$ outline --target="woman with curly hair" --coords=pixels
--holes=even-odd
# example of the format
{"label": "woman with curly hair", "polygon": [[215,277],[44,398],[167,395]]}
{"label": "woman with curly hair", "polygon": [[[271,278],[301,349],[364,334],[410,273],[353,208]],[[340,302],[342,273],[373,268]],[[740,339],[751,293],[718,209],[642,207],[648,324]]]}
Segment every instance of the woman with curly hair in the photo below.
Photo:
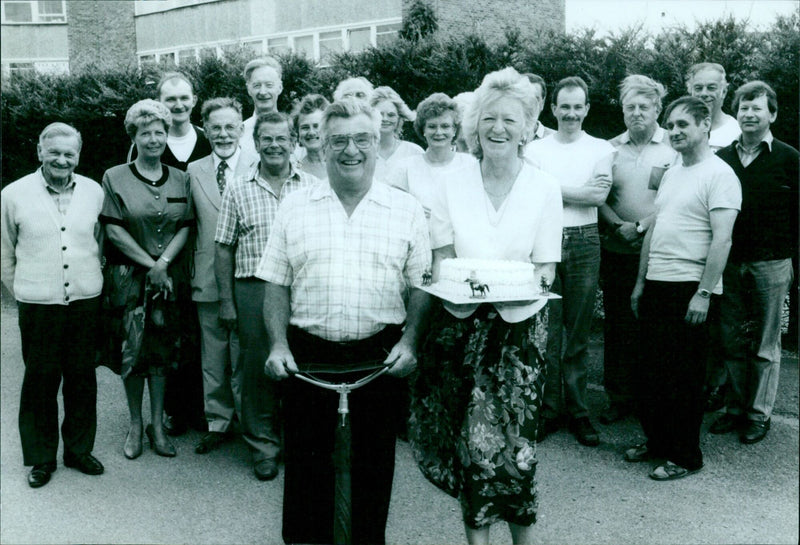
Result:
{"label": "woman with curly hair", "polygon": [[[419,466],[428,479],[460,501],[469,544],[488,544],[490,525],[500,521],[508,522],[514,544],[531,543],[537,507],[535,474],[537,421],[544,381],[544,352],[547,334],[547,310],[540,302],[508,304],[455,305],[442,301],[432,307],[430,332],[422,347],[417,374],[412,384],[411,439]],[[538,102],[533,85],[511,67],[486,75],[462,123],[467,143],[477,160],[443,178],[432,203],[430,222],[434,283],[442,260],[455,257],[520,261],[535,264],[538,277],[551,284],[561,250],[562,204],[558,182],[521,158],[528,130],[536,121]]]}

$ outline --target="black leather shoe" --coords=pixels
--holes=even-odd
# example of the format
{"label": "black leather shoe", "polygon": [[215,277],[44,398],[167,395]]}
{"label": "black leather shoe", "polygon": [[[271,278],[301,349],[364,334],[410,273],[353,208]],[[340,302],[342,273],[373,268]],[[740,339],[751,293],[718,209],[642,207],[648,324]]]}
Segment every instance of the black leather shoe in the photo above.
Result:
{"label": "black leather shoe", "polygon": [[188,426],[185,420],[172,416],[166,416],[162,421],[162,427],[167,435],[175,437],[184,435],[188,430]]}
{"label": "black leather shoe", "polygon": [[227,435],[222,432],[206,432],[201,438],[195,447],[195,452],[198,454],[206,454],[216,449],[227,440]]}
{"label": "black leather shoe", "polygon": [[598,433],[592,425],[588,417],[581,417],[570,420],[569,428],[570,432],[575,436],[579,443],[586,446],[595,446],[599,445],[599,437]]}
{"label": "black leather shoe", "polygon": [[277,461],[273,459],[265,459],[254,464],[254,472],[257,479],[261,481],[267,481],[272,480],[278,476],[278,468]]}
{"label": "black leather shoe", "polygon": [[746,427],[742,431],[740,437],[740,441],[745,444],[753,444],[758,442],[765,438],[770,428],[771,424],[770,419],[763,421],[749,421]]}
{"label": "black leather shoe", "polygon": [[57,467],[56,462],[49,462],[44,464],[37,464],[33,466],[28,476],[28,483],[31,488],[38,488],[44,486],[50,481],[52,473],[56,471]]}
{"label": "black leather shoe", "polygon": [[65,453],[64,458],[64,466],[76,469],[81,472],[88,475],[101,475],[104,471],[104,465],[91,454],[73,454]]}
{"label": "black leather shoe", "polygon": [[742,415],[725,413],[716,420],[709,428],[709,432],[713,434],[725,434],[737,430],[742,430],[744,426],[746,426],[747,422]]}
{"label": "black leather shoe", "polygon": [[617,404],[610,404],[608,408],[604,412],[599,415],[599,421],[603,424],[610,424],[621,420],[627,417],[632,412],[628,407]]}
{"label": "black leather shoe", "polygon": [[560,429],[561,425],[559,417],[553,418],[541,417],[539,423],[537,437],[537,442],[542,442],[547,436],[556,432]]}

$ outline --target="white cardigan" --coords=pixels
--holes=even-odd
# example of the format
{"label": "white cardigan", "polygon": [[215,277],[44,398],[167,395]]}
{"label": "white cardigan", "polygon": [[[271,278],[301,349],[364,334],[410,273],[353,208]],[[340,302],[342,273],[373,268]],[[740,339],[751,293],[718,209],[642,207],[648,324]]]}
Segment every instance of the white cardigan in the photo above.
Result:
{"label": "white cardigan", "polygon": [[57,304],[66,305],[73,301],[95,297],[101,293],[103,281],[100,262],[100,249],[95,235],[104,197],[101,185],[88,178],[73,174],[76,183],[66,216],[59,213],[54,201],[47,191],[40,169],[6,186],[0,194],[0,203],[2,231],[0,237],[2,243],[0,256],[2,281],[19,302],[42,304]]}

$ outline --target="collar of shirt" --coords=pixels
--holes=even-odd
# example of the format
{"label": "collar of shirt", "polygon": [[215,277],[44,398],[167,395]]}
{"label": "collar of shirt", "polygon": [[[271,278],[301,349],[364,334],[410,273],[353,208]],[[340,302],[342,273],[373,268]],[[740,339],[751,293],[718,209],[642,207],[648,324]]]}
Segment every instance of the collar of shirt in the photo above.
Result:
{"label": "collar of shirt", "polygon": [[[235,172],[236,167],[238,163],[241,153],[241,148],[237,146],[236,152],[230,157],[225,159],[228,168]],[[219,157],[216,153],[212,153],[212,157],[214,169],[215,173],[223,159]]]}
{"label": "collar of shirt", "polygon": [[545,128],[543,124],[539,121],[537,121],[537,127],[535,131],[534,132],[534,139],[539,139],[544,138],[545,134]]}
{"label": "collar of shirt", "polygon": [[[767,149],[771,152],[774,137],[769,129],[757,147],[757,149],[761,149],[761,143],[767,143]],[[740,150],[746,152],[750,151],[742,144],[742,135],[740,135],[738,139],[735,141],[737,150]]]}
{"label": "collar of shirt", "polygon": [[[268,182],[260,174],[260,161],[253,165],[246,177],[246,181],[256,183],[280,199],[280,195],[276,195]],[[290,171],[284,183],[294,181],[296,182],[301,181],[301,175],[292,162],[289,163]]]}
{"label": "collar of shirt", "polygon": [[76,185],[74,173],[70,175],[70,181],[62,187],[58,188],[50,184],[43,175],[41,167],[38,168],[37,173],[40,181],[49,192],[58,193],[62,193],[71,189]]}
{"label": "collar of shirt", "polygon": [[[661,127],[657,127],[649,143],[653,143],[658,144],[663,143],[666,135],[666,131]],[[631,139],[629,131],[626,130],[620,138],[620,144],[627,144],[631,143]]]}
{"label": "collar of shirt", "polygon": [[[391,197],[391,190],[390,186],[373,180],[372,184],[364,199],[372,201],[383,207],[390,208],[392,200]],[[326,180],[314,185],[310,191],[309,200],[320,200],[328,198],[333,199],[338,199],[328,180]]]}

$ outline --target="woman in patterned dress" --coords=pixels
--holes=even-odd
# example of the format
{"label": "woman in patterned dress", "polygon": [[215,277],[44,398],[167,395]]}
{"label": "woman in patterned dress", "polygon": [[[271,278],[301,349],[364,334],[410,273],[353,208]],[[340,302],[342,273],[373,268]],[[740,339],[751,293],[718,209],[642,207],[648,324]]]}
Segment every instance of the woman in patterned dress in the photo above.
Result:
{"label": "woman in patterned dress", "polygon": [[[541,302],[512,304],[454,305],[444,302],[434,305],[430,332],[421,349],[419,370],[412,384],[411,439],[419,466],[430,481],[460,500],[469,544],[489,543],[489,526],[498,521],[507,521],[515,544],[531,543],[536,515],[536,433],[544,376],[544,349],[546,345],[547,313]],[[443,179],[433,201],[430,223],[434,259],[433,280],[437,280],[440,261],[454,257],[507,260],[535,263],[537,275],[549,284],[554,276],[555,263],[560,261],[562,203],[558,181],[521,159],[528,128],[534,124],[539,110],[534,86],[511,67],[486,75],[462,124],[467,143],[478,160]]]}

